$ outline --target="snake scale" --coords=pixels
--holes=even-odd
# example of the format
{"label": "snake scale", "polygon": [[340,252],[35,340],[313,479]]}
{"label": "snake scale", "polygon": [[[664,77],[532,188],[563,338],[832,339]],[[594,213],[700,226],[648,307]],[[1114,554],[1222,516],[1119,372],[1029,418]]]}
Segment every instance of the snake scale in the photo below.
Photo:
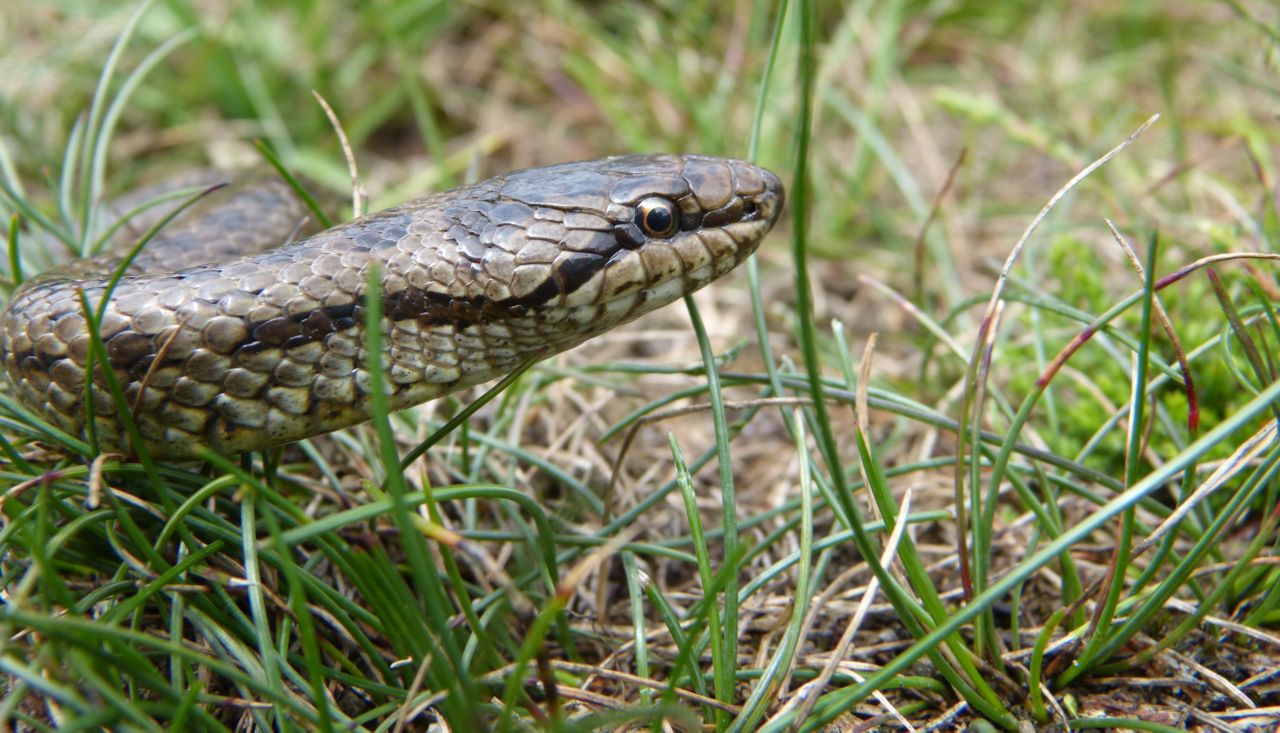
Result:
{"label": "snake scale", "polygon": [[[783,186],[772,172],[742,161],[694,155],[635,155],[522,170],[424,197],[291,242],[306,213],[284,183],[270,179],[185,211],[151,240],[110,293],[97,330],[136,427],[153,456],[172,459],[196,457],[205,448],[224,454],[263,449],[362,422],[370,417],[370,379],[364,329],[364,293],[370,267],[381,273],[382,357],[392,409],[399,409],[507,374],[525,362],[558,353],[702,287],[742,262],[770,231],[784,204]],[[89,414],[102,450],[135,454],[99,363],[93,369],[92,388],[86,388],[91,338],[80,294],[96,313],[122,255],[117,251],[96,259],[77,260],[22,284],[0,317],[0,362],[21,403],[65,432],[84,437]],[[135,221],[131,241],[149,223]]]}

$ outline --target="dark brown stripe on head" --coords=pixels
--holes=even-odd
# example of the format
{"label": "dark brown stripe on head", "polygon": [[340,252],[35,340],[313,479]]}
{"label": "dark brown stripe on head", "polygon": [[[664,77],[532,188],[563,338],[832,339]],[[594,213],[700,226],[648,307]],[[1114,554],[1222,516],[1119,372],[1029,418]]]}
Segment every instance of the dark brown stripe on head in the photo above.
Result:
{"label": "dark brown stripe on head", "polygon": [[553,267],[556,277],[560,283],[561,292],[567,294],[575,291],[587,282],[596,274],[602,270],[607,261],[603,256],[585,253],[575,253],[557,261]]}

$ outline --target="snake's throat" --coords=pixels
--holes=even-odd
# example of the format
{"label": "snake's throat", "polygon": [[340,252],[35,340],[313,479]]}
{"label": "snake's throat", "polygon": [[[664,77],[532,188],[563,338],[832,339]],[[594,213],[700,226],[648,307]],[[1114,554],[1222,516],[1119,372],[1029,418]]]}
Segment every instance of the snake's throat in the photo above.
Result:
{"label": "snake's throat", "polygon": [[[702,287],[739,264],[759,245],[783,207],[783,188],[774,174],[741,161],[694,156],[654,155],[608,159],[519,171],[389,209],[281,247],[266,249],[296,228],[302,207],[270,182],[263,194],[232,192],[227,202],[192,215],[150,245],[137,262],[158,272],[130,270],[112,294],[97,330],[132,417],[153,456],[191,458],[206,448],[225,454],[274,446],[367,420],[370,384],[364,333],[364,281],[373,266],[382,274],[383,350],[380,356],[394,410],[502,376],[527,361],[560,352]],[[106,294],[110,255],[100,261],[80,261],[26,283],[13,297],[0,320],[0,359],[20,401],[69,434],[86,434],[87,396],[102,449],[133,453],[100,366],[94,368],[93,389],[85,389],[91,339],[81,306],[81,292],[95,309]],[[647,232],[641,213],[656,205],[674,211],[670,232]],[[232,228],[247,222],[274,222],[275,234]],[[199,264],[182,265],[184,253]]]}

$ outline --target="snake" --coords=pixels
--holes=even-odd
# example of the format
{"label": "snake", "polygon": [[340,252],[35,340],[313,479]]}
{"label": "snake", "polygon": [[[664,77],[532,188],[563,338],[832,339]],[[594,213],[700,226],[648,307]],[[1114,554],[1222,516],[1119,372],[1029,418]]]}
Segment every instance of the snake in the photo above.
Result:
{"label": "snake", "polygon": [[[155,198],[168,184],[138,192],[106,207],[115,213],[116,246],[95,257],[71,260],[19,285],[0,316],[0,363],[15,396],[24,407],[68,435],[95,439],[100,451],[176,460],[267,449],[364,422],[373,415],[371,360],[379,359],[389,409],[398,410],[507,375],[523,365],[559,353],[701,288],[747,259],[774,226],[784,206],[784,187],[774,172],[741,160],[689,154],[642,154],[529,168],[409,201],[308,236],[299,236],[309,212],[289,184],[274,176],[227,188],[183,210],[171,201],[136,214],[142,200]],[[381,307],[381,351],[370,354],[366,330],[371,293]]]}

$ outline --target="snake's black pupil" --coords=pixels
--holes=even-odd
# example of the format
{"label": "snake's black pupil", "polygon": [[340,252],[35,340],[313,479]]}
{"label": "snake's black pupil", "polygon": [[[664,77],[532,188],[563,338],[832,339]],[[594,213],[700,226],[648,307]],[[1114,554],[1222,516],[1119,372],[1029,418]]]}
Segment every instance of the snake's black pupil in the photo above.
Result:
{"label": "snake's black pupil", "polygon": [[642,210],[643,224],[648,233],[657,236],[663,236],[670,234],[675,223],[673,211],[665,205],[654,203]]}

